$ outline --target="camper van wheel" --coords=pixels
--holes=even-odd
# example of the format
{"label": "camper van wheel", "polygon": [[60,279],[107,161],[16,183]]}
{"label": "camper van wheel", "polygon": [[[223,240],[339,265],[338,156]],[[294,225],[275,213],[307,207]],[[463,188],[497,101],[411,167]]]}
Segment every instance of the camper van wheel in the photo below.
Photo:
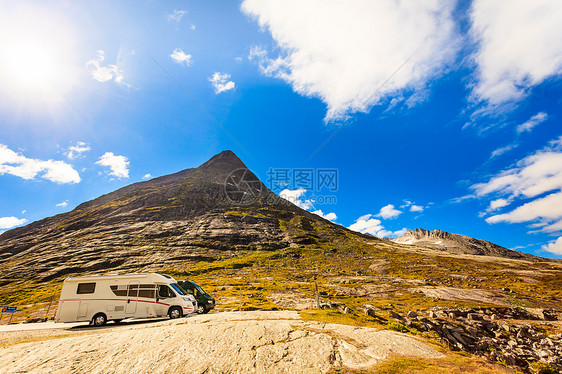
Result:
{"label": "camper van wheel", "polygon": [[100,314],[97,314],[93,317],[92,322],[94,326],[103,326],[105,325],[107,321],[107,317],[102,313],[98,313]]}
{"label": "camper van wheel", "polygon": [[170,308],[168,315],[169,314],[170,319],[174,319],[178,318],[182,316],[182,312],[180,308],[178,307],[171,307],[173,308]]}
{"label": "camper van wheel", "polygon": [[206,313],[206,309],[204,305],[202,304],[198,304],[196,312],[199,314],[203,314]]}

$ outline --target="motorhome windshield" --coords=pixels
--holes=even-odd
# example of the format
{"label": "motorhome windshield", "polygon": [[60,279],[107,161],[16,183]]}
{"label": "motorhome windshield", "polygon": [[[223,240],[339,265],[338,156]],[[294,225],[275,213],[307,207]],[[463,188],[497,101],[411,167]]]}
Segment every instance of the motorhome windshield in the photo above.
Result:
{"label": "motorhome windshield", "polygon": [[207,295],[207,294],[199,285],[195,285],[196,289],[200,292],[201,292],[202,295]]}
{"label": "motorhome windshield", "polygon": [[184,296],[188,294],[179,286],[180,285],[173,283],[175,284],[170,284],[170,285],[179,295],[183,295]]}

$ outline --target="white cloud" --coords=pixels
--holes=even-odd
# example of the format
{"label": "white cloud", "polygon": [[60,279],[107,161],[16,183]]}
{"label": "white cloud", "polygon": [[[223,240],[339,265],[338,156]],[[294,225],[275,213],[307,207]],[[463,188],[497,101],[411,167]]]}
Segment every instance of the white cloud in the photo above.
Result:
{"label": "white cloud", "polygon": [[390,235],[395,238],[400,236],[406,233],[408,230],[407,228],[403,228],[400,230],[398,230],[392,233],[394,234]]}
{"label": "white cloud", "polygon": [[170,55],[170,56],[174,62],[185,65],[187,67],[191,66],[192,61],[192,56],[191,54],[187,54],[182,50],[178,48],[175,48],[173,52]]}
{"label": "white cloud", "polygon": [[552,233],[557,232],[562,232],[562,219],[559,220],[553,223],[549,224],[542,222],[541,221],[540,226],[536,226],[539,227],[543,226],[542,227],[540,231]]}
{"label": "white cloud", "polygon": [[491,201],[488,209],[490,210],[488,211],[494,211],[498,209],[502,208],[508,205],[509,205],[509,201],[505,199],[499,198],[501,199],[498,199]]}
{"label": "white cloud", "polygon": [[534,197],[540,194],[556,189],[562,188],[562,146],[561,148],[562,136],[560,138],[552,142],[551,145],[523,159],[517,163],[515,167],[502,172],[485,183],[481,183],[471,186],[478,196],[483,196],[495,192],[499,192],[515,196]]}
{"label": "white cloud", "polygon": [[69,200],[66,200],[60,203],[56,204],[57,207],[64,207],[68,206],[68,204]]}
{"label": "white cloud", "polygon": [[130,163],[127,158],[128,157],[115,155],[111,152],[107,152],[95,163],[102,166],[106,166],[110,168],[109,174],[118,178],[129,178],[129,170],[128,168]]}
{"label": "white cloud", "polygon": [[323,210],[318,210],[311,212],[321,217],[330,221],[334,221],[337,219],[337,215],[336,214],[332,212],[325,214],[321,211]]}
{"label": "white cloud", "polygon": [[147,180],[152,178],[152,175],[149,173],[148,173],[144,175],[142,179]]}
{"label": "white cloud", "polygon": [[[263,48],[254,48],[248,58],[258,63],[263,74],[279,78],[290,84],[295,92],[305,96],[320,98],[327,106],[326,121],[340,120],[355,112],[368,112],[372,106],[385,103],[403,91],[423,92],[429,81],[441,73],[453,60],[459,44],[452,12],[456,6],[455,2],[435,1],[430,2],[382,0],[331,1],[315,0],[304,2],[297,0],[276,1],[272,0],[245,0],[241,6],[243,12],[255,18],[261,27],[268,30],[276,42],[280,55],[271,59]],[[423,99],[424,93],[414,97],[410,104]]]}
{"label": "white cloud", "polygon": [[235,84],[233,81],[229,81],[231,75],[224,73],[215,72],[209,80],[211,82],[216,94],[230,90],[235,88]]}
{"label": "white cloud", "polygon": [[28,210],[23,210],[21,213],[22,215],[26,213],[27,211]]}
{"label": "white cloud", "polygon": [[66,153],[65,154],[70,160],[75,159],[79,157],[84,153],[91,150],[91,148],[85,142],[79,141],[74,145],[69,147]]}
{"label": "white cloud", "polygon": [[401,235],[408,230],[405,228],[394,232],[384,229],[384,228],[380,220],[373,218],[373,214],[367,214],[358,218],[353,224],[348,227],[351,230],[366,234],[370,234],[381,238],[384,237],[396,237]]}
{"label": "white cloud", "polygon": [[196,26],[193,24],[191,24],[190,28],[193,32],[194,31],[196,30]]}
{"label": "white cloud", "polygon": [[17,226],[21,225],[27,222],[27,219],[18,219],[17,217],[11,216],[9,217],[0,217],[0,229],[10,229]]}
{"label": "white cloud", "polygon": [[349,226],[349,229],[355,231],[363,233],[367,233],[376,236],[377,232],[379,232],[385,228],[382,225],[380,220],[373,218],[371,214],[367,214],[358,218],[353,224]]}
{"label": "white cloud", "polygon": [[412,212],[422,212],[429,207],[432,203],[430,203],[426,206],[424,206],[418,205],[411,201],[405,199],[403,200],[404,204],[400,205],[400,208],[408,208],[409,206],[409,211]]}
{"label": "white cloud", "polygon": [[548,117],[547,113],[543,112],[540,112],[530,118],[529,120],[522,124],[517,127],[516,130],[518,134],[525,132],[529,132],[536,126],[541,123],[545,121]]}
{"label": "white cloud", "polygon": [[562,219],[562,192],[558,192],[547,195],[546,197],[537,199],[518,207],[512,211],[507,213],[495,215],[487,218],[485,222],[492,223],[505,222],[514,223],[518,223],[532,221],[537,219],[554,220]]}
{"label": "white cloud", "polygon": [[517,223],[537,221],[540,223],[534,223],[530,226],[544,232],[555,232],[562,231],[562,137],[550,142],[550,145],[532,154],[517,162],[515,166],[498,174],[485,183],[476,184],[471,187],[479,198],[489,195],[503,195],[507,197],[493,200],[486,212],[491,212],[506,206],[515,200],[527,200],[525,203],[508,212],[497,214],[489,217],[485,220],[491,224],[500,222]]}
{"label": "white cloud", "polygon": [[[429,99],[430,95],[430,93],[429,89],[427,89],[421,88],[423,89],[419,89],[412,94],[405,102],[406,107],[409,109],[413,108],[419,104],[425,102]],[[392,105],[392,102],[388,106]],[[394,107],[396,104],[393,105]]]}
{"label": "white cloud", "polygon": [[421,212],[425,209],[423,208],[425,207],[417,205],[413,204],[410,208],[410,212]]}
{"label": "white cloud", "polygon": [[279,194],[280,197],[290,202],[303,209],[308,210],[313,208],[313,201],[309,199],[302,200],[305,195],[307,190],[303,188],[299,188],[295,190],[283,189]]}
{"label": "white cloud", "polygon": [[323,218],[333,222],[337,219],[337,215],[333,212],[331,212],[324,214],[322,210],[318,209],[313,211],[315,202],[314,197],[306,199],[306,194],[307,190],[303,188],[299,188],[295,190],[286,189],[282,190],[279,194],[280,197],[290,202],[303,209],[310,211],[315,214]]}
{"label": "white cloud", "polygon": [[517,147],[518,147],[518,143],[514,143],[503,147],[498,148],[492,152],[490,158],[494,158],[499,156]]}
{"label": "white cloud", "polygon": [[97,58],[87,61],[86,66],[87,69],[90,73],[93,79],[99,82],[105,83],[114,80],[116,83],[125,85],[129,87],[130,85],[124,82],[123,72],[119,66],[119,62],[117,65],[111,64],[106,66],[102,66],[105,59],[105,52],[99,49]]}
{"label": "white cloud", "polygon": [[188,13],[187,11],[183,10],[174,10],[173,13],[168,15],[168,21],[180,22],[184,16],[184,15]]}
{"label": "white cloud", "polygon": [[400,205],[400,208],[405,208],[410,206],[414,204],[414,202],[404,199],[404,204]]}
{"label": "white cloud", "polygon": [[499,0],[473,0],[471,11],[471,35],[478,44],[478,48],[473,57],[477,67],[476,80],[472,90],[473,99],[484,101],[492,109],[507,104],[516,102],[524,98],[532,87],[562,72],[562,39],[560,35],[560,25],[562,21],[562,3],[558,0],[513,0],[509,1]]}
{"label": "white cloud", "polygon": [[58,183],[79,183],[81,179],[77,171],[71,165],[61,161],[49,160],[45,161],[41,160],[28,158],[13,151],[4,145],[0,144],[0,175],[9,174],[28,180],[33,179],[38,176],[45,179]]}
{"label": "white cloud", "polygon": [[375,216],[380,217],[384,219],[392,219],[397,217],[403,212],[396,209],[395,209],[394,205],[390,204],[388,204],[380,209],[380,212]]}
{"label": "white cloud", "polygon": [[557,255],[562,255],[562,237],[558,237],[556,240],[542,246],[542,249]]}
{"label": "white cloud", "polygon": [[469,194],[459,197],[453,198],[449,200],[451,203],[456,204],[463,202],[467,200],[475,199],[476,197],[477,196],[473,194]]}

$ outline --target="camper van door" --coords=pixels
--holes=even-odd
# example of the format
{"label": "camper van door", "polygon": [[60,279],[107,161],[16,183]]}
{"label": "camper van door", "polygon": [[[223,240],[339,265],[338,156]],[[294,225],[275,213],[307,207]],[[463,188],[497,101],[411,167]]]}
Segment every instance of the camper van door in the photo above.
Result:
{"label": "camper van door", "polygon": [[168,285],[159,285],[158,288],[158,309],[158,314],[161,315],[165,316],[168,312],[168,308],[170,304],[171,300],[169,299],[175,297],[175,295]]}
{"label": "camper van door", "polygon": [[131,281],[128,286],[128,296],[126,308],[125,310],[126,314],[134,315],[136,313],[139,289],[140,282],[138,280],[136,281]]}

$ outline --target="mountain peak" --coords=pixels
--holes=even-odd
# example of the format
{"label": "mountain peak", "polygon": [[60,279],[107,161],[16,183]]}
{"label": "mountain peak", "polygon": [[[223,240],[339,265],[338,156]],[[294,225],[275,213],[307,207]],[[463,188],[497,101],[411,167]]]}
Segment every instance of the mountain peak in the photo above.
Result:
{"label": "mountain peak", "polygon": [[541,258],[528,254],[508,249],[488,241],[473,238],[468,236],[446,232],[438,229],[431,230],[426,230],[422,228],[417,228],[414,230],[409,230],[401,236],[393,240],[396,243],[422,246],[458,254],[465,254],[482,255],[520,259],[524,259],[533,261],[542,260]]}
{"label": "mountain peak", "polygon": [[[227,174],[238,169],[248,169],[247,167],[240,159],[235,153],[229,150],[225,150],[214,156],[197,168],[198,169],[207,171],[214,170],[220,174],[227,173],[224,177],[226,178]],[[225,178],[221,181],[224,182]]]}
{"label": "mountain peak", "polygon": [[225,150],[223,151],[222,151],[218,154],[213,157],[234,157],[238,158],[234,152],[230,150]]}
{"label": "mountain peak", "polygon": [[237,161],[241,162],[241,161],[238,157],[233,151],[229,150],[224,150],[217,154],[212,157],[206,162],[202,165],[219,160],[220,160],[227,161],[225,160]]}

